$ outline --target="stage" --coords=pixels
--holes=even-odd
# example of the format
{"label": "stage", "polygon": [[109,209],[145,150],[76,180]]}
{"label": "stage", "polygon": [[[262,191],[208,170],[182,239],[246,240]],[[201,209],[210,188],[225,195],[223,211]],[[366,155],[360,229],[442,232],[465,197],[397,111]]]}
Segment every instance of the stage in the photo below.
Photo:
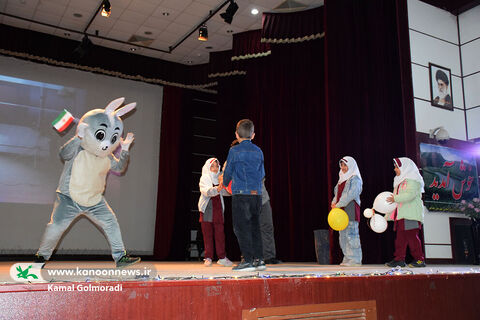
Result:
{"label": "stage", "polygon": [[478,319],[480,312],[480,266],[440,265],[429,265],[425,268],[403,268],[393,269],[378,265],[365,265],[361,267],[344,267],[333,265],[320,265],[313,263],[285,263],[277,265],[268,265],[267,271],[255,272],[235,272],[228,268],[217,265],[205,268],[201,262],[143,262],[127,269],[142,270],[156,269],[149,276],[141,275],[112,276],[106,275],[76,275],[45,277],[54,270],[115,270],[113,262],[59,261],[47,263],[43,270],[44,282],[36,283],[15,282],[9,273],[15,262],[0,262],[0,319],[393,319]]}

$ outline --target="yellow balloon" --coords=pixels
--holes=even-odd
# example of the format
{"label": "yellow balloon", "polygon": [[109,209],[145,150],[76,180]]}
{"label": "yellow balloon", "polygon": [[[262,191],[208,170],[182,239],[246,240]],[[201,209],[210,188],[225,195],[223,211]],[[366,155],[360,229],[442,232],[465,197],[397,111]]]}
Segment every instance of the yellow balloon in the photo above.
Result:
{"label": "yellow balloon", "polygon": [[339,208],[333,208],[328,215],[328,223],[330,227],[334,230],[339,231],[343,230],[348,226],[349,220],[347,213],[343,210]]}

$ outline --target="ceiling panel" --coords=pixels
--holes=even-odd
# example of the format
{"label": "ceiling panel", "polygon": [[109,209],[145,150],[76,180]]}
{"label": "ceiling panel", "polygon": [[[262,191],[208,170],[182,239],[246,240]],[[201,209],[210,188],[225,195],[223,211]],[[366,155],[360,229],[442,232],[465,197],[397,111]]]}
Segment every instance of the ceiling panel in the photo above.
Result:
{"label": "ceiling panel", "polygon": [[36,11],[33,17],[33,20],[57,26],[60,22],[62,18],[62,15],[56,15],[47,13],[49,12],[40,11]]}
{"label": "ceiling panel", "polygon": [[192,2],[189,6],[185,8],[184,12],[194,16],[203,18],[208,16],[209,12],[213,10],[212,6],[197,2]]}
{"label": "ceiling panel", "polygon": [[174,9],[178,11],[182,11],[192,3],[194,1],[188,0],[166,0],[162,1],[162,6],[169,8]]}
{"label": "ceiling panel", "polygon": [[119,18],[120,21],[132,22],[133,23],[139,25],[143,24],[147,19],[148,17],[149,16],[129,9],[126,9]]}
{"label": "ceiling panel", "polygon": [[9,1],[6,6],[5,11],[6,13],[30,19],[33,17],[35,11],[35,7],[29,6],[22,6],[13,4]]}
{"label": "ceiling panel", "polygon": [[159,3],[162,1],[158,1],[155,3],[150,2],[143,0],[133,0],[128,7],[128,10],[138,12],[147,16],[151,15],[159,6]]}
{"label": "ceiling panel", "polygon": [[67,7],[68,2],[64,3],[58,3],[48,0],[44,0],[40,1],[37,8],[35,9],[39,12],[42,12],[47,13],[51,15],[57,15],[61,17],[62,17]]}
{"label": "ceiling panel", "polygon": [[152,13],[152,16],[156,17],[170,21],[174,21],[181,12],[180,10],[177,10],[169,8],[162,6],[158,6],[156,10]]}

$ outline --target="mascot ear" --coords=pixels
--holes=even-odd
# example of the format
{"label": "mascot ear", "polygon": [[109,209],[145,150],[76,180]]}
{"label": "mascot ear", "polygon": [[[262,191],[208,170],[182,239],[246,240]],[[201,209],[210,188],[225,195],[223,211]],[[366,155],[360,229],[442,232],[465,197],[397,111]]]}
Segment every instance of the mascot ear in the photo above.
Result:
{"label": "mascot ear", "polygon": [[112,113],[121,105],[122,105],[125,100],[125,98],[123,97],[116,99],[110,102],[105,109],[105,113],[108,114]]}
{"label": "mascot ear", "polygon": [[119,117],[120,117],[125,114],[129,112],[135,108],[136,106],[136,102],[134,102],[126,105],[120,109],[115,112],[115,115]]}

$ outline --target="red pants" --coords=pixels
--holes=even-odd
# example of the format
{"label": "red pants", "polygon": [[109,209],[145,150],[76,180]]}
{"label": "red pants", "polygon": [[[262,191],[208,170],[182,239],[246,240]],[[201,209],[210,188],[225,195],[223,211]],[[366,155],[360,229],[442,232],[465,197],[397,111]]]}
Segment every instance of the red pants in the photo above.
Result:
{"label": "red pants", "polygon": [[204,240],[205,258],[209,258],[213,260],[214,244],[213,242],[215,237],[215,246],[218,259],[222,259],[226,257],[225,248],[225,243],[224,224],[222,223],[205,222],[201,222],[201,226]]}
{"label": "red pants", "polygon": [[404,225],[403,220],[399,220],[396,228],[395,251],[394,255],[396,261],[404,261],[406,253],[407,245],[410,249],[411,254],[415,260],[419,260],[424,261],[424,256],[421,241],[418,235],[420,229],[419,228],[408,230],[404,230]]}

